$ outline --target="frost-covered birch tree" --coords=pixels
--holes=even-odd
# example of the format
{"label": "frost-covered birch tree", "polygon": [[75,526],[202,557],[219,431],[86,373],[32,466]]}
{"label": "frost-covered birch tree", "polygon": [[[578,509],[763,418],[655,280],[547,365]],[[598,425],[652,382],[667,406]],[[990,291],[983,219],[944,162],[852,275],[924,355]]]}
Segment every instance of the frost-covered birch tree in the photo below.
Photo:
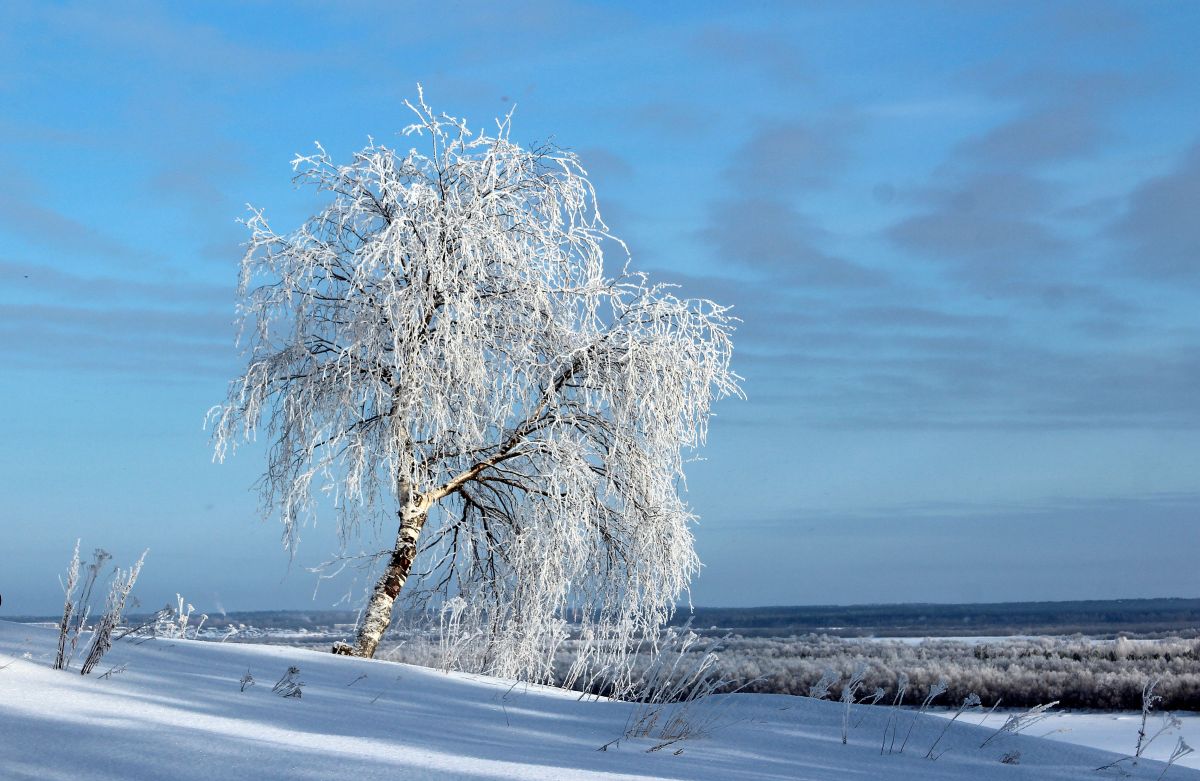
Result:
{"label": "frost-covered birch tree", "polygon": [[[684,299],[628,269],[627,254],[599,216],[591,183],[575,154],[548,145],[525,149],[510,140],[510,116],[496,122],[495,132],[472,132],[464,121],[431,111],[422,98],[413,109],[418,120],[402,132],[421,147],[404,153],[372,142],[345,164],[335,163],[322,147],[294,159],[295,179],[326,196],[322,210],[290,233],[275,232],[261,210],[252,210],[238,292],[246,370],[230,384],[227,400],[210,412],[217,458],[264,429],[270,444],[262,486],[265,513],[280,516],[289,542],[316,511],[322,491],[332,496],[344,542],[397,514],[398,527],[352,645],[334,650],[372,657],[402,589],[456,601],[455,627],[484,643],[480,667],[493,673],[536,680],[548,677],[553,649],[564,637],[568,611],[581,623],[591,661],[609,665],[631,639],[667,620],[698,566],[690,527],[694,517],[680,494],[685,460],[705,439],[712,402],[741,392],[730,368],[732,319],[726,308],[707,300]],[[623,269],[614,278],[605,274],[604,248],[619,250]]]}

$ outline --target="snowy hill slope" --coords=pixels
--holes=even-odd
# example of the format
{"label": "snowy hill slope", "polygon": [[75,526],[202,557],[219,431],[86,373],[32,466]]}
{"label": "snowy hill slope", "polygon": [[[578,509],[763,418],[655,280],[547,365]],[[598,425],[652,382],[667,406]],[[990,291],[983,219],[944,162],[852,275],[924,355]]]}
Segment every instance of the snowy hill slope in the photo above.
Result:
{"label": "snowy hill slope", "polygon": [[[579,701],[574,693],[416,667],[280,647],[163,640],[118,643],[97,670],[125,667],[107,678],[50,670],[55,633],[44,628],[0,621],[0,779],[7,781],[210,779],[491,779],[671,779],[772,781],[870,779],[1038,779],[1097,779],[1094,768],[1118,758],[1103,751],[1024,736],[1002,738],[979,750],[990,729],[956,723],[937,747],[949,750],[936,762],[923,757],[945,722],[922,716],[903,755],[879,755],[887,710],[855,707],[849,745],[841,745],[839,704],[778,695],[735,695],[710,699],[720,718],[710,733],[648,753],[657,740],[623,740],[601,752],[597,748],[621,737],[633,705],[617,702]],[[294,664],[304,685],[301,699],[272,694],[272,685]],[[1162,763],[1144,761],[1133,777],[1155,779]],[[1200,779],[1199,771],[1173,766],[1166,779]],[[1001,755],[1019,749],[1019,765],[1000,764]],[[249,670],[257,683],[239,692],[239,679]]]}

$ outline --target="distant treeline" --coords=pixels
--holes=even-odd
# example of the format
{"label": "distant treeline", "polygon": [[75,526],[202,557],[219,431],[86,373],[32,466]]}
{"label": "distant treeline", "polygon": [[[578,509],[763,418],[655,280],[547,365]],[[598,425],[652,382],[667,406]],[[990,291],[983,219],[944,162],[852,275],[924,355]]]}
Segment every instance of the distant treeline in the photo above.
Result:
{"label": "distant treeline", "polygon": [[778,636],[792,634],[819,633],[840,636],[891,636],[902,637],[996,635],[1056,635],[1069,634],[1114,635],[1118,633],[1171,634],[1200,629],[1200,598],[1141,599],[971,604],[922,604],[732,608],[697,608],[691,613],[681,610],[673,622],[680,625],[690,620],[696,630],[732,631],[743,636]]}
{"label": "distant treeline", "polygon": [[[949,639],[899,640],[855,639],[812,634],[788,637],[755,637],[733,636],[702,641],[679,652],[677,642],[662,645],[677,678],[686,679],[711,650],[718,655],[717,672],[726,683],[719,690],[797,695],[806,696],[823,677],[830,676],[829,696],[839,699],[842,685],[859,667],[865,670],[864,685],[857,696],[868,697],[882,689],[881,702],[894,702],[901,675],[908,680],[903,705],[918,705],[937,681],[945,681],[947,689],[933,705],[952,707],[974,692],[987,707],[1027,708],[1057,700],[1059,707],[1138,711],[1142,705],[1142,690],[1149,680],[1158,679],[1156,693],[1161,696],[1160,710],[1200,711],[1200,638],[1094,640],[1086,637],[1010,637],[981,642]],[[432,667],[445,665],[436,637],[414,633],[385,642],[382,658]],[[555,682],[562,686],[576,658],[577,641],[567,640],[559,650],[555,664]],[[572,688],[607,695],[604,677],[577,680]],[[647,670],[655,658],[648,644],[635,656],[635,670]]]}
{"label": "distant treeline", "polygon": [[[912,637],[990,635],[1061,635],[1078,634],[1114,636],[1118,633],[1146,635],[1174,635],[1200,630],[1200,598],[1138,599],[970,604],[892,604],[836,606],[784,606],[736,608],[680,608],[672,623],[680,626],[690,621],[694,630],[705,634],[733,632],[744,636],[773,637],[813,633],[847,637],[864,636]],[[358,612],[345,610],[302,610],[217,613],[199,604],[197,612],[208,612],[207,625],[216,628],[244,625],[267,629],[319,629],[356,623]],[[14,620],[57,620],[57,616],[18,618]],[[408,620],[401,614],[398,623]]]}
{"label": "distant treeline", "polygon": [[[1163,710],[1200,711],[1200,638],[1101,641],[1080,637],[1013,637],[979,644],[945,639],[929,639],[918,642],[891,640],[862,640],[810,635],[791,638],[727,638],[721,645],[722,672],[745,691],[804,695],[828,670],[846,679],[857,665],[866,665],[866,693],[880,687],[893,696],[899,675],[909,676],[908,702],[919,701],[936,681],[943,678],[950,688],[937,704],[954,706],[970,693],[978,694],[988,706],[1002,700],[1003,706],[1024,708],[1057,700],[1062,708],[1140,709],[1142,688],[1150,680],[1158,677]],[[841,687],[833,686],[835,698]]]}

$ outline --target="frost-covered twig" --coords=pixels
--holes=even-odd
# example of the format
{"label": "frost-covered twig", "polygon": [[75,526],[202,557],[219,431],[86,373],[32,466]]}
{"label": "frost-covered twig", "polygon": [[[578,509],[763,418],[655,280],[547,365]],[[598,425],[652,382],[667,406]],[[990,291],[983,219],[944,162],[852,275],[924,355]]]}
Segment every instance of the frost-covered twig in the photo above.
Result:
{"label": "frost-covered twig", "polygon": [[100,676],[101,679],[109,679],[112,675],[124,672],[127,668],[127,664],[123,663],[112,667]]}
{"label": "frost-covered twig", "polygon": [[862,685],[867,671],[867,665],[860,660],[842,689],[840,698],[843,705],[841,740],[843,745],[847,744],[848,740],[849,721],[850,709],[856,698],[856,693]]}
{"label": "frost-covered twig", "polygon": [[[886,689],[877,686],[872,694],[864,697],[860,700],[860,704],[875,705],[886,696]],[[859,718],[853,725],[856,729],[860,726],[867,715],[866,709],[862,709]]]}
{"label": "frost-covered twig", "polygon": [[111,647],[113,632],[120,623],[128,596],[139,574],[148,551],[143,552],[136,563],[127,571],[116,570],[107,599],[105,612],[93,631],[92,642],[86,658],[81,669],[81,675],[88,675],[95,667]]}
{"label": "frost-covered twig", "polygon": [[256,682],[251,672],[248,668],[246,672],[241,678],[239,682],[240,684],[240,691],[244,692],[247,688],[253,686]]}
{"label": "frost-covered twig", "polygon": [[980,721],[978,725],[983,726],[990,717],[996,710],[1003,701],[1003,698],[999,698],[987,712]]}
{"label": "frost-covered twig", "polygon": [[66,654],[67,637],[73,613],[76,609],[74,594],[78,579],[80,566],[79,551],[81,540],[77,539],[74,549],[73,555],[68,567],[66,581],[63,585],[65,600],[63,614],[59,624],[59,635],[56,656],[52,669],[65,669],[67,661]]}
{"label": "frost-covered twig", "polygon": [[1162,697],[1154,692],[1161,680],[1161,676],[1155,676],[1148,680],[1142,689],[1142,699],[1141,720],[1134,755],[1134,765],[1141,757],[1143,752],[1152,740],[1164,731],[1165,727],[1157,732],[1154,736],[1147,739],[1147,732],[1146,728],[1148,717]]}
{"label": "frost-covered twig", "polygon": [[889,713],[883,734],[883,740],[881,744],[881,756],[884,752],[884,748],[888,742],[888,733],[891,729],[891,745],[886,751],[891,754],[894,746],[897,728],[896,716],[898,708],[903,702],[909,683],[908,674],[902,673],[898,677],[896,691],[893,701],[889,709]]}
{"label": "frost-covered twig", "polygon": [[1186,743],[1182,737],[1178,737],[1176,745],[1169,757],[1165,767],[1158,777],[1160,781],[1172,765],[1179,759],[1195,751]]}
{"label": "frost-covered twig", "polygon": [[298,667],[290,666],[282,677],[272,688],[272,692],[286,698],[301,698],[302,694],[302,689],[305,684],[298,679],[300,671]]}
{"label": "frost-covered twig", "polygon": [[809,688],[808,696],[820,700],[830,697],[830,688],[841,680],[841,675],[830,669],[826,669],[822,674],[819,680]]}
{"label": "frost-covered twig", "polygon": [[948,689],[948,682],[943,678],[932,684],[927,695],[923,700],[916,713],[914,714],[904,740],[898,753],[903,754],[916,723],[919,719],[928,709],[935,699],[945,693]]}
{"label": "frost-covered twig", "polygon": [[[93,560],[86,568],[86,573],[82,581],[77,605],[69,634],[69,648],[67,652],[64,669],[68,667],[76,652],[82,631],[86,628],[88,619],[91,614],[91,603],[92,593],[100,573],[107,561],[111,560],[112,555],[100,547],[93,550]],[[114,572],[113,578],[119,573]]]}
{"label": "frost-covered twig", "polygon": [[981,701],[978,695],[972,692],[964,699],[954,714],[947,722],[943,729],[926,754],[926,758],[933,759],[939,758],[941,754],[934,755],[936,747],[954,722],[965,711],[972,708],[980,707]]}
{"label": "frost-covered twig", "polygon": [[1049,711],[1060,703],[1056,700],[1048,703],[1037,705],[1023,712],[1011,714],[1001,726],[979,745],[981,749],[993,740],[1003,735],[1015,735],[1049,717]]}
{"label": "frost-covered twig", "polygon": [[150,616],[146,621],[136,626],[125,629],[121,634],[117,635],[114,641],[119,641],[130,635],[135,635],[147,629],[151,630],[151,637],[153,634],[153,629],[159,625],[164,619],[172,614],[172,610],[169,604],[168,604]]}
{"label": "frost-covered twig", "polygon": [[[1158,729],[1151,734],[1147,728],[1147,722],[1154,708],[1163,699],[1155,691],[1162,678],[1156,676],[1147,680],[1142,689],[1142,710],[1137,740],[1135,746],[1135,753],[1131,756],[1123,757],[1096,770],[1103,770],[1114,768],[1119,770],[1122,762],[1130,762],[1134,767],[1138,764],[1144,753],[1155,740],[1162,735],[1181,728],[1182,724],[1178,718],[1169,712],[1160,712],[1161,720]],[[1180,737],[1167,767],[1176,759],[1193,751]]]}

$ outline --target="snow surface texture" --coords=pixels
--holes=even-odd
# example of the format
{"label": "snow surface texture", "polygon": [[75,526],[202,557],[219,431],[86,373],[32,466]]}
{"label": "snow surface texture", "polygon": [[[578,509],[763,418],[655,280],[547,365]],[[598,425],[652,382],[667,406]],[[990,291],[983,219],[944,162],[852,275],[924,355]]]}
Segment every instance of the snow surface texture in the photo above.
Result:
{"label": "snow surface texture", "polygon": [[[936,779],[1098,779],[1094,769],[1119,757],[1097,749],[1023,736],[1004,737],[979,750],[990,729],[956,722],[937,747],[947,752],[934,762],[923,757],[946,722],[929,716],[919,718],[904,755],[879,755],[887,711],[882,707],[854,706],[848,746],[840,742],[842,704],[781,695],[729,695],[704,702],[718,719],[706,734],[648,753],[659,741],[641,737],[596,749],[621,737],[634,705],[620,702],[581,700],[573,692],[379,661],[347,658],[293,648],[174,640],[117,643],[91,677],[51,669],[55,633],[42,627],[0,621],[0,777],[6,781],[213,779],[430,779],[616,779],[773,780]],[[271,689],[294,665],[303,696],[282,697]],[[1143,761],[1131,777],[1154,780],[1163,769],[1160,762]],[[1166,779],[1200,781],[1197,770],[1172,766]],[[1020,750],[1020,764],[1001,764],[1001,756]],[[257,683],[239,690],[248,670]],[[902,713],[902,730],[914,715]],[[105,670],[125,668],[103,679]]]}
{"label": "snow surface texture", "polygon": [[[1141,719],[1140,714],[1132,712],[1051,711],[1047,718],[1030,729],[1029,734],[1053,740],[1133,754]],[[1160,735],[1144,753],[1146,757],[1165,761],[1175,746],[1177,738],[1182,737],[1187,744],[1194,747],[1200,745],[1200,713],[1176,713],[1182,728]],[[992,730],[998,729],[1013,711],[1000,709],[984,718],[977,714],[960,717],[969,723],[981,724]],[[1200,769],[1200,750],[1177,760],[1176,766]],[[1152,735],[1161,725],[1161,716],[1156,710],[1147,721],[1147,732]],[[935,711],[938,716],[949,717],[953,712]],[[1165,776],[1164,781],[1176,777],[1173,769]]]}

